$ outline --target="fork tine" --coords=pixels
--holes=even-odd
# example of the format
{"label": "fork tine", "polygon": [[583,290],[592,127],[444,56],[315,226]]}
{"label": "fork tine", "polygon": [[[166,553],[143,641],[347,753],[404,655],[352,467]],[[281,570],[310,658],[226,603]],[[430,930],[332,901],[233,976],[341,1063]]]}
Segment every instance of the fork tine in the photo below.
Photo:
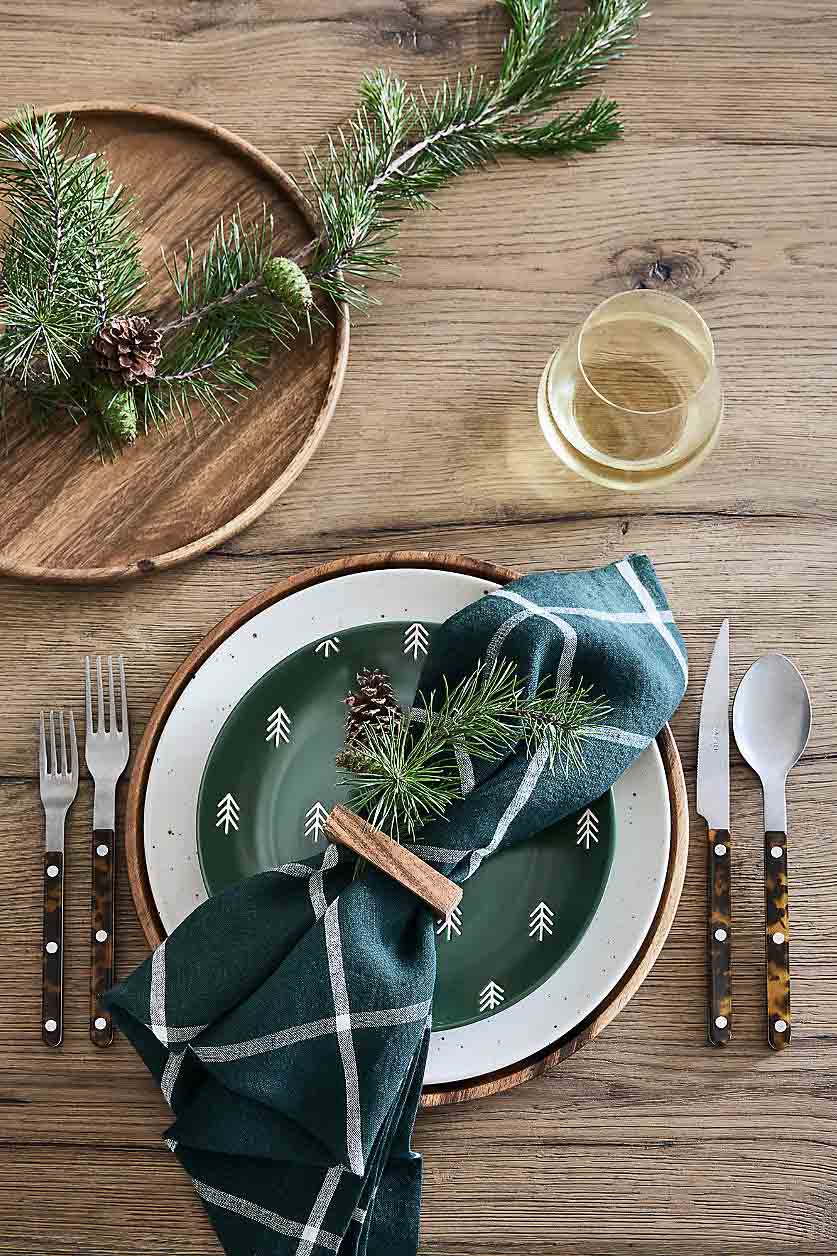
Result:
{"label": "fork tine", "polygon": [[48,775],[44,713],[41,709],[39,723],[39,770],[42,781]]}
{"label": "fork tine", "polygon": [[119,655],[118,661],[121,695],[121,722],[120,733],[124,735],[128,734],[128,717],[126,687],[123,655]]}
{"label": "fork tine", "polygon": [[103,685],[103,679],[101,657],[97,655],[96,660],[97,700],[97,716],[96,731],[99,732],[105,731],[105,715]]}
{"label": "fork tine", "polygon": [[85,704],[86,730],[88,735],[93,732],[92,702],[91,687],[91,675],[90,656],[85,656]]}
{"label": "fork tine", "polygon": [[114,683],[113,661],[112,656],[108,656],[108,661],[109,707],[109,724],[108,731],[112,734],[117,733],[116,712],[116,701]]}
{"label": "fork tine", "polygon": [[56,745],[55,726],[54,711],[50,710],[49,714],[50,734],[50,752],[51,774],[57,774],[57,756]]}
{"label": "fork tine", "polygon": [[78,782],[78,750],[73,711],[70,709],[69,716],[70,750],[70,767],[72,780],[74,784]]}
{"label": "fork tine", "polygon": [[60,771],[65,777],[68,773],[67,745],[66,741],[64,713],[63,708],[59,711],[59,725],[61,756],[61,764]]}

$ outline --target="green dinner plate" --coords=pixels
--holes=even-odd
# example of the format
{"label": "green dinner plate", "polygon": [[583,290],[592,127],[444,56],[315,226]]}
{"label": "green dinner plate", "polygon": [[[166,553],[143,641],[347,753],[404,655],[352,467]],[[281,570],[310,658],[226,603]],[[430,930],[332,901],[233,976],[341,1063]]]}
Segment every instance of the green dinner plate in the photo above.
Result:
{"label": "green dinner plate", "polygon": [[[263,870],[310,856],[324,845],[323,823],[331,805],[346,798],[338,783],[335,757],[344,744],[345,697],[362,667],[379,666],[389,673],[403,706],[411,702],[434,625],[387,621],[353,628],[300,649],[263,675],[234,707],[214,743],[205,767],[198,799],[197,845],[203,879],[210,895]],[[433,1030],[451,1029],[486,1018],[516,1002],[542,984],[571,954],[592,920],[607,881],[614,849],[614,810],[610,792],[585,810],[544,831],[535,839],[494,856],[465,887],[461,905],[450,919],[436,922],[438,971],[433,1010]]]}

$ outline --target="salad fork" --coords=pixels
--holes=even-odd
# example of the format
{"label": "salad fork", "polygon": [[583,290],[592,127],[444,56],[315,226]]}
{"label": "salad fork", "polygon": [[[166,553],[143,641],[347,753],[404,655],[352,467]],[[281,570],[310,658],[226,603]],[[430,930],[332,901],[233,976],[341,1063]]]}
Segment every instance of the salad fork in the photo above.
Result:
{"label": "salad fork", "polygon": [[[47,1046],[59,1047],[63,1037],[63,898],[64,872],[64,832],[66,815],[77,794],[78,784],[78,753],[73,714],[69,712],[69,757],[63,709],[56,713],[50,709],[48,714],[49,730],[49,745],[47,741],[44,712],[40,712],[39,731],[39,770],[40,794],[45,817],[44,892],[42,974],[42,1037]],[[56,740],[56,721],[59,729],[58,744]]]}
{"label": "salad fork", "polygon": [[86,763],[94,782],[92,853],[90,1012],[90,1037],[95,1046],[106,1047],[114,1040],[110,1010],[101,1006],[100,999],[113,985],[114,973],[115,873],[116,862],[115,803],[117,783],[127,765],[130,749],[124,664],[121,655],[117,660],[120,695],[120,718],[117,718],[117,698],[114,680],[114,659],[108,656],[108,704],[106,713],[101,658],[95,660],[96,677],[97,719],[94,727],[90,657],[85,659]]}

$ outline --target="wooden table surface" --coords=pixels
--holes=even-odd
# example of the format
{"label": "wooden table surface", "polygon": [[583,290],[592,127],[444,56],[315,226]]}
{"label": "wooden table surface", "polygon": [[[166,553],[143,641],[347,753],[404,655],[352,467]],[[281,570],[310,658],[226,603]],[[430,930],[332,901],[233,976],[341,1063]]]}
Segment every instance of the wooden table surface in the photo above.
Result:
{"label": "wooden table surface", "polygon": [[[770,1054],[764,1038],[760,791],[733,751],[736,1039],[720,1053],[704,1039],[704,850],[702,822],[695,816],[686,888],[673,932],[648,982],[598,1041],[547,1076],[491,1101],[421,1115],[415,1139],[425,1158],[423,1256],[607,1256],[837,1252],[837,875],[834,868],[837,809],[837,426],[835,422],[837,303],[837,16],[823,0],[658,1],[629,57],[607,73],[607,89],[624,103],[626,140],[576,164],[515,162],[462,180],[438,197],[440,212],[412,217],[402,233],[403,278],[354,334],[346,386],[326,441],[292,489],[249,531],[193,565],[132,584],[91,590],[0,584],[0,1252],[23,1256],[199,1256],[220,1251],[186,1176],[160,1140],[165,1103],[124,1040],[103,1054],[89,1044],[86,1030],[90,782],[83,778],[68,837],[67,1012],[64,1049],[52,1053],[39,1042],[41,818],[35,774],[34,719],[39,706],[72,703],[80,716],[83,653],[121,651],[129,658],[134,743],[172,670],[219,617],[270,582],[328,558],[388,547],[453,549],[519,567],[595,565],[641,549],[655,561],[690,649],[693,683],[674,723],[693,796],[698,705],[709,652],[721,618],[731,616],[733,683],[761,651],[786,650],[807,675],[815,706],[813,737],[789,787],[795,1037],[788,1053]],[[491,70],[503,27],[501,11],[481,0],[342,0],[134,3],[35,0],[0,6],[0,106],[112,97],[171,105],[203,114],[243,135],[294,172],[301,169],[301,149],[348,113],[359,74],[380,62],[427,85],[475,60]],[[658,284],[693,301],[713,328],[726,390],[727,422],[718,450],[691,480],[663,491],[621,496],[570,477],[548,452],[536,424],[535,393],[540,370],[559,339],[602,297],[638,283]],[[119,969],[126,974],[146,953],[123,874],[119,896]]]}

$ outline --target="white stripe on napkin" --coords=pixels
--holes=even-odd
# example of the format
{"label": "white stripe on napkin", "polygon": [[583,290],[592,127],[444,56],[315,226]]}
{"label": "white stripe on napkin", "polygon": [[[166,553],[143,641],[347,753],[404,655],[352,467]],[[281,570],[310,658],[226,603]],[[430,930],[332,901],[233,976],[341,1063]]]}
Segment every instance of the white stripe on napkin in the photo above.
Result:
{"label": "white stripe on napkin", "polygon": [[302,1238],[296,1250],[296,1256],[310,1256],[314,1244],[318,1243],[322,1225],[327,1209],[333,1197],[343,1173],[343,1168],[339,1166],[333,1166],[327,1170],[322,1186],[314,1204],[307,1223],[304,1228]]}
{"label": "white stripe on napkin", "polygon": [[[212,1187],[198,1179],[193,1179],[195,1190],[208,1203],[234,1213],[287,1237],[303,1239],[305,1228],[302,1224],[277,1214],[246,1199]],[[337,1253],[342,1240],[339,1236],[320,1229],[316,1242],[320,1246]]]}
{"label": "white stripe on napkin", "polygon": [[676,658],[683,672],[684,677],[688,682],[688,667],[687,662],[676,640],[664,622],[661,614],[648,591],[639,579],[628,558],[620,561],[617,565],[617,569],[647,611],[650,621],[669,646]]}
{"label": "white stripe on napkin", "polygon": [[336,1032],[344,1070],[346,1099],[347,1151],[350,1167],[355,1174],[362,1175],[364,1170],[358,1072],[351,1029],[350,1008],[343,961],[338,910],[339,899],[335,899],[325,912],[323,919],[330,980],[336,1020]]}

